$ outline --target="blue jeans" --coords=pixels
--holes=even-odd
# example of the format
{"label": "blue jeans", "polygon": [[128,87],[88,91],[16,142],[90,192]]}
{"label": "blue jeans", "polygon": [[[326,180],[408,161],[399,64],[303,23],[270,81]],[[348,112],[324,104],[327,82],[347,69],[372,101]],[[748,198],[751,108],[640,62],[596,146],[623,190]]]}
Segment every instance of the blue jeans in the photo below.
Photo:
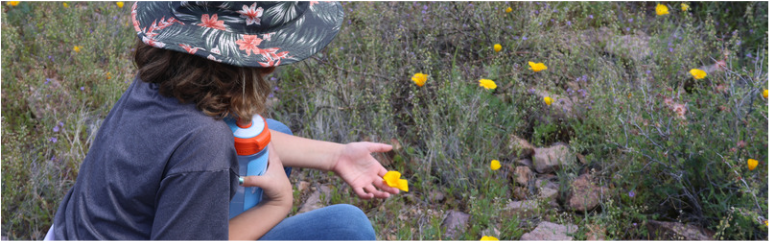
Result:
{"label": "blue jeans", "polygon": [[[282,221],[261,238],[259,240],[376,240],[375,232],[367,216],[358,208],[354,206],[345,204],[337,204],[297,215],[287,218]],[[294,135],[287,126],[280,122],[272,119],[267,119],[268,128],[272,130],[291,135]],[[288,177],[291,172],[291,167],[284,167]]]}
{"label": "blue jeans", "polygon": [[376,240],[375,232],[367,216],[358,208],[354,206],[346,204],[337,204],[286,218],[267,233],[259,239],[261,240]]}

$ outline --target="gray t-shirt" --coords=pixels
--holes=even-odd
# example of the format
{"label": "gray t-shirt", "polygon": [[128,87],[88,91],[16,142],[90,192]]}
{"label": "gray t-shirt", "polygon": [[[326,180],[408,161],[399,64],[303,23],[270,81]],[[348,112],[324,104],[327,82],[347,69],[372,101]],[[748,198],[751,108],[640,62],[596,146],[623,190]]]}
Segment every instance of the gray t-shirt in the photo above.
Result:
{"label": "gray t-shirt", "polygon": [[176,99],[160,95],[156,84],[146,83],[137,78],[114,106],[100,128],[94,142],[81,166],[75,185],[64,197],[54,219],[56,240],[228,240],[228,224],[229,202],[236,191],[238,167],[232,132],[224,122],[205,115],[192,104],[180,104]]}

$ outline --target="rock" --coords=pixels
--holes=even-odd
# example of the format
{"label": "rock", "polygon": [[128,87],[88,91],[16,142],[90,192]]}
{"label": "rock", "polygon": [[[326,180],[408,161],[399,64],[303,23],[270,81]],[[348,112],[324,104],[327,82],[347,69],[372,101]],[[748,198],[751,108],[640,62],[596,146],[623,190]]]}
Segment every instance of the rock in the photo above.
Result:
{"label": "rock", "polygon": [[575,181],[573,181],[571,186],[573,190],[571,194],[568,199],[568,205],[572,210],[577,211],[588,211],[594,208],[599,204],[602,194],[609,193],[609,189],[606,187],[598,187],[592,184],[590,180],[590,176],[586,174],[579,176]]}
{"label": "rock", "polygon": [[519,184],[526,187],[527,186],[531,176],[532,176],[532,173],[529,167],[523,166],[517,166],[515,169],[516,178],[515,181]]}
{"label": "rock", "polygon": [[538,173],[549,173],[554,171],[558,169],[563,165],[568,165],[575,164],[575,156],[570,154],[569,147],[565,144],[559,143],[547,148],[536,148],[535,153],[533,157],[533,165],[535,169]]}
{"label": "rock", "polygon": [[306,191],[310,188],[310,183],[305,181],[299,181],[301,182],[297,183],[297,190],[301,191],[300,192],[300,193],[304,193]]}
{"label": "rock", "polygon": [[529,157],[533,155],[535,147],[528,142],[527,140],[520,138],[515,135],[511,134],[510,136],[508,148],[513,152],[514,156],[519,157]]}
{"label": "rock", "polygon": [[567,226],[548,222],[541,222],[536,228],[528,233],[525,233],[519,240],[539,240],[537,241],[546,240],[572,240],[571,234],[577,231],[578,227],[576,225],[568,224]]}
{"label": "rock", "polygon": [[442,229],[445,229],[444,239],[456,239],[458,235],[459,235],[465,232],[467,223],[471,215],[458,211],[453,210],[448,212],[448,213],[442,224]]}
{"label": "rock", "polygon": [[445,195],[439,191],[432,191],[428,193],[428,198],[430,202],[441,202],[445,199]]}
{"label": "rock", "polygon": [[587,164],[587,163],[584,156],[582,154],[578,153],[577,152],[576,156],[578,160],[581,164]]}
{"label": "rock", "polygon": [[[518,159],[515,163],[515,165],[520,166],[525,166],[530,168],[534,167],[532,165],[532,161],[529,159]],[[534,153],[534,150],[533,151]]]}
{"label": "rock", "polygon": [[558,190],[556,189],[551,188],[547,187],[542,187],[544,188],[540,188],[539,197],[549,201],[554,201],[558,200],[559,194]]}
{"label": "rock", "polygon": [[[320,208],[325,207],[325,203],[328,201],[330,194],[330,189],[327,185],[323,185],[318,189],[316,190],[310,195],[297,213],[298,214],[311,211]],[[321,201],[321,194],[324,194],[325,201]]]}
{"label": "rock", "polygon": [[591,224],[592,225],[587,225],[586,228],[590,231],[586,232],[586,236],[587,240],[592,241],[601,240],[605,240],[606,238],[606,229],[603,227],[599,225]]}
{"label": "rock", "polygon": [[538,205],[537,201],[533,200],[525,200],[523,201],[513,201],[506,205],[500,213],[505,217],[511,217],[516,216],[520,218],[525,217],[531,217],[537,214],[538,210]]}
{"label": "rock", "polygon": [[704,230],[696,226],[692,225],[685,225],[680,223],[674,222],[667,222],[651,220],[647,222],[648,230],[653,232],[649,233],[660,237],[654,238],[655,239],[690,240],[710,240],[714,239],[704,234]]}
{"label": "rock", "polygon": [[527,200],[529,197],[529,191],[528,189],[523,187],[516,186],[513,188],[513,192],[514,198],[515,198],[519,200]]}

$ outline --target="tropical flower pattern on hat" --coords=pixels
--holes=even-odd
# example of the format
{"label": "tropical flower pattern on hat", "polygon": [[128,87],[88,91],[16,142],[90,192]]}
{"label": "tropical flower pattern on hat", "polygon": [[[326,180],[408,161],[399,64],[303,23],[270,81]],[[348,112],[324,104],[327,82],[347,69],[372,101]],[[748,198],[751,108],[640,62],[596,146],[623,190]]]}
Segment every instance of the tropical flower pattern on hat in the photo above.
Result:
{"label": "tropical flower pattern on hat", "polygon": [[310,57],[329,44],[339,31],[344,15],[342,7],[336,2],[312,1],[314,2],[137,2],[132,6],[131,16],[134,28],[138,36],[146,45],[195,55],[215,61],[237,66],[258,67],[270,67],[294,63]]}

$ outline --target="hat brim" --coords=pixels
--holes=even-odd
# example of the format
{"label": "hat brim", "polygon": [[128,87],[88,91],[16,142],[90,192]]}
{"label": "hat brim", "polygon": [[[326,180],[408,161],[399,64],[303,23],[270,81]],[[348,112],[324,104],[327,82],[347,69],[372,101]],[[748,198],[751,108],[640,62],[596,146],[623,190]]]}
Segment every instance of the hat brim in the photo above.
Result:
{"label": "hat brim", "polygon": [[[215,61],[237,66],[250,67],[270,67],[291,64],[305,59],[315,54],[331,42],[339,32],[344,18],[343,7],[337,2],[309,2],[306,9],[299,14],[291,5],[284,8],[271,7],[260,14],[263,19],[275,19],[300,14],[290,21],[275,27],[256,30],[244,25],[244,18],[221,13],[222,9],[214,8],[198,8],[195,15],[178,9],[190,10],[190,6],[181,5],[177,2],[136,2],[132,9],[132,21],[138,37],[146,44],[156,47],[195,55]],[[278,5],[292,3],[276,3]]]}

